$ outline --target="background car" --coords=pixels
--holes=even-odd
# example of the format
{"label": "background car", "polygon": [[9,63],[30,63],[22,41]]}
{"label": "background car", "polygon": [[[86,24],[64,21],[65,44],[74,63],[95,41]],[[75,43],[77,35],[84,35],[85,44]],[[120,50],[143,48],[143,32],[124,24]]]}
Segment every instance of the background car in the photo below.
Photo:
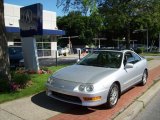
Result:
{"label": "background car", "polygon": [[74,104],[76,104],[84,106],[97,106],[103,104],[110,108],[114,107],[116,105],[119,98],[122,93],[127,90],[131,87],[137,84],[145,85],[147,81],[148,72],[146,59],[141,57],[136,53],[134,51],[128,50],[116,51],[118,50],[96,50],[89,54],[77,63],[71,66],[62,69],[50,76],[46,84],[47,88],[46,94],[49,96],[58,100]]}
{"label": "background car", "polygon": [[9,46],[8,48],[9,54],[10,66],[13,67],[23,66],[24,64],[24,60],[23,56],[22,47],[18,46]]}
{"label": "background car", "polygon": [[59,46],[57,48],[59,56],[60,55],[64,55],[65,57],[68,53],[69,55],[69,49],[67,47],[63,48]]}

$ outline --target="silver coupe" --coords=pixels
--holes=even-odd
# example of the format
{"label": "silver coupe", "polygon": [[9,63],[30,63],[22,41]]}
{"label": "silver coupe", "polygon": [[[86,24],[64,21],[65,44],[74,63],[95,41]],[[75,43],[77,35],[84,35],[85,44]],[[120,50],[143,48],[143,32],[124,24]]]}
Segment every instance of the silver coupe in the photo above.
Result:
{"label": "silver coupe", "polygon": [[110,108],[114,107],[116,105],[119,98],[123,92],[127,90],[131,87],[137,84],[145,85],[147,81],[148,72],[146,59],[140,56],[133,51],[129,50],[120,50],[122,51],[114,50],[96,50],[89,54],[85,57],[75,64],[64,68],[58,71],[49,77],[46,85],[47,87],[46,94],[51,97],[58,100],[74,104],[85,106],[97,106],[103,104]]}

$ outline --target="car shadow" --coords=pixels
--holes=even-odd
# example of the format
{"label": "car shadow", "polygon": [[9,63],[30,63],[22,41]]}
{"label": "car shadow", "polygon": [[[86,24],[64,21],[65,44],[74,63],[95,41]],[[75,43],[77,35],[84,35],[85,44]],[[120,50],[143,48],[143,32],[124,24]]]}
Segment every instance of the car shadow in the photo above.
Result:
{"label": "car shadow", "polygon": [[86,107],[81,106],[67,103],[59,101],[49,97],[44,93],[46,92],[42,92],[37,94],[33,96],[32,95],[31,101],[35,104],[43,108],[53,111],[63,113],[78,115],[82,115],[94,112],[96,110],[90,109]]}

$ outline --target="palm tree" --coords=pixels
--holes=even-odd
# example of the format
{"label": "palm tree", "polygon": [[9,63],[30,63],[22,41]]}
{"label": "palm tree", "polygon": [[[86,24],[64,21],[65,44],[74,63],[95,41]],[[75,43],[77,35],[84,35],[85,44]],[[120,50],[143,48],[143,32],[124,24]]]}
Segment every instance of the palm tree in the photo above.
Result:
{"label": "palm tree", "polygon": [[4,17],[4,0],[0,0],[0,80],[6,80],[10,81],[11,79],[10,71],[9,66],[10,65],[9,62],[8,52],[7,41],[7,37],[5,28]]}

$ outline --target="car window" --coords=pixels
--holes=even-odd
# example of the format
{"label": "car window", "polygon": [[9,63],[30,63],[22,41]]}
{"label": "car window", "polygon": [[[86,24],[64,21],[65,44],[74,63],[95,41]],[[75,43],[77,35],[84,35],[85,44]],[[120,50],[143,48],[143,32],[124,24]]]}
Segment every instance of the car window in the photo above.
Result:
{"label": "car window", "polygon": [[139,62],[141,59],[137,54],[133,53],[134,59],[135,59],[135,63]]}
{"label": "car window", "polygon": [[125,65],[127,63],[132,63],[133,65],[134,61],[134,58],[131,52],[127,52],[125,55],[124,60]]}
{"label": "car window", "polygon": [[124,60],[124,66],[126,63],[130,63],[134,64],[141,60],[141,59],[137,54],[129,52],[128,51],[125,55]]}
{"label": "car window", "polygon": [[122,54],[121,52],[105,51],[93,51],[95,52],[91,53],[88,55],[78,63],[76,63],[80,65],[93,66],[101,67],[112,68],[119,68],[121,64],[122,58]]}

